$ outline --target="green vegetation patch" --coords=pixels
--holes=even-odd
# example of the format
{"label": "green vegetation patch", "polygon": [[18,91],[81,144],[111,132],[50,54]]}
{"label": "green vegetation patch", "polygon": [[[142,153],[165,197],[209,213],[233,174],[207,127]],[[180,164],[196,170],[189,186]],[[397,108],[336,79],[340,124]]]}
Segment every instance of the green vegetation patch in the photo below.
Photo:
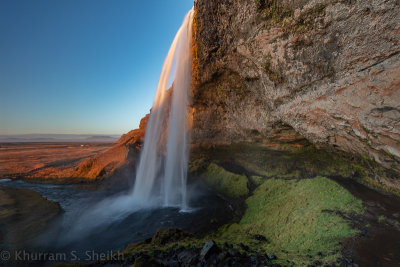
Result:
{"label": "green vegetation patch", "polygon": [[[359,214],[363,212],[362,203],[337,183],[324,177],[317,177],[312,179],[292,180],[268,179],[254,191],[253,195],[246,200],[248,208],[239,223],[223,227],[214,237],[220,242],[227,242],[235,244],[243,243],[256,250],[264,252],[275,252],[282,263],[287,260],[293,261],[297,264],[309,264],[316,260],[326,263],[333,262],[340,256],[336,250],[340,248],[339,242],[343,239],[356,235],[359,231],[350,227],[350,223],[334,212],[336,211]],[[266,236],[267,242],[258,241],[253,237],[257,235]],[[312,259],[305,255],[311,255]]]}
{"label": "green vegetation patch", "polygon": [[269,56],[266,58],[266,62],[264,66],[264,70],[265,72],[268,76],[271,81],[274,82],[275,85],[280,84],[284,82],[284,77],[281,75],[282,71],[281,69],[275,69],[272,65],[271,60],[271,56]]}
{"label": "green vegetation patch", "polygon": [[[252,175],[268,178],[299,178],[321,176],[339,175],[345,177],[351,177],[356,171],[360,171],[343,157],[318,149],[311,145],[305,146],[299,149],[289,148],[286,150],[273,150],[267,146],[250,144],[235,144],[200,150],[193,152],[196,157],[191,160],[191,171],[198,173],[204,171],[205,165],[209,162],[222,162],[233,163],[242,167]],[[230,155],[228,159],[226,155]]]}
{"label": "green vegetation patch", "polygon": [[257,8],[260,14],[261,19],[262,19],[269,22],[273,24],[284,22],[289,19],[293,17],[293,10],[292,10],[288,8],[284,8],[279,2],[278,4],[278,0],[259,0],[255,3],[257,4]]}
{"label": "green vegetation patch", "polygon": [[237,174],[227,171],[223,168],[214,163],[211,163],[202,174],[202,178],[207,184],[223,194],[229,197],[235,198],[245,196],[249,193],[248,184],[248,180],[246,176]]}

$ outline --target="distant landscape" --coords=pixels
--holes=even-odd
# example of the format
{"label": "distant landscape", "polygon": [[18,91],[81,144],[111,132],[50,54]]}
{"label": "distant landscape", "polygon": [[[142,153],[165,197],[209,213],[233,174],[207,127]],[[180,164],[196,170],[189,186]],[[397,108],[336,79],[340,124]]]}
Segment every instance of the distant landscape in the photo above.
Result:
{"label": "distant landscape", "polygon": [[0,135],[0,143],[18,143],[22,142],[26,143],[33,142],[92,142],[111,143],[115,142],[119,139],[120,135],[103,135],[81,134],[24,134],[20,135]]}
{"label": "distant landscape", "polygon": [[[99,153],[103,152],[108,149],[114,144],[110,141],[95,142],[90,136],[85,139],[81,137],[81,139],[76,138],[75,142],[71,141],[67,141],[59,142],[56,138],[52,141],[40,142],[39,139],[28,139],[36,141],[6,142],[0,143],[0,177],[23,178],[43,178],[47,177],[58,178],[71,177],[78,164]],[[64,138],[69,136],[64,134]],[[71,139],[62,139],[65,140],[73,140]],[[81,140],[87,140],[84,142]]]}

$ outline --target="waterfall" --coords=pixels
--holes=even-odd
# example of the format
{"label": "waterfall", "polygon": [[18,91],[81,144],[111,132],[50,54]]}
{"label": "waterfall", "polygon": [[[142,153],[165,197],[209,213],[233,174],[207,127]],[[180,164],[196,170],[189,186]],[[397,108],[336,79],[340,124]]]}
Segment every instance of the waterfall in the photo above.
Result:
{"label": "waterfall", "polygon": [[[144,144],[141,153],[136,175],[136,180],[132,190],[119,195],[110,196],[86,208],[84,213],[73,214],[70,219],[74,221],[73,226],[65,229],[65,233],[59,241],[65,244],[84,237],[100,229],[104,229],[115,221],[122,220],[136,211],[157,206],[179,207],[183,211],[188,211],[188,203],[186,192],[187,169],[189,152],[188,112],[190,88],[191,84],[192,42],[193,8],[187,14],[182,25],[178,31],[174,39],[164,63],[146,130]],[[173,84],[170,90],[168,82],[173,78]]]}
{"label": "waterfall", "polygon": [[[191,82],[192,42],[193,8],[187,14],[173,41],[164,63],[146,130],[144,145],[141,153],[136,175],[136,179],[132,194],[133,198],[143,203],[159,203],[166,206],[177,206],[183,209],[187,209],[186,185],[189,148],[189,139],[187,123],[187,112]],[[168,83],[173,76],[173,84],[171,89],[168,88]]]}

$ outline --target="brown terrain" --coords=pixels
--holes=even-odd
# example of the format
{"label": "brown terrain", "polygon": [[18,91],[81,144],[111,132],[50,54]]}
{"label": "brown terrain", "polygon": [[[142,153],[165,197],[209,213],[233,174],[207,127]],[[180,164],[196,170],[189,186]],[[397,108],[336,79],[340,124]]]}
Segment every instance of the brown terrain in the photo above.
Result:
{"label": "brown terrain", "polygon": [[60,182],[67,182],[67,180],[59,178],[74,178],[70,181],[77,181],[83,179],[93,179],[111,176],[116,170],[135,167],[134,164],[137,161],[142,142],[143,144],[145,130],[149,114],[141,120],[139,128],[121,136],[121,137],[116,143],[10,143],[0,144],[0,177],[22,178],[29,179],[33,178],[35,182],[44,181],[57,183]]}
{"label": "brown terrain", "polygon": [[39,231],[44,229],[49,221],[55,216],[60,213],[61,209],[57,203],[48,200],[44,198],[38,193],[32,190],[24,189],[19,189],[0,186],[0,247],[9,247],[16,249],[21,248],[36,235]]}
{"label": "brown terrain", "polygon": [[72,177],[90,178],[93,179],[101,177],[106,177],[112,175],[116,170],[126,168],[135,168],[134,163],[137,162],[141,145],[144,140],[144,136],[149,114],[147,114],[141,121],[138,129],[133,130],[126,134],[122,135],[112,148],[89,159],[81,163],[77,169],[72,175]]}
{"label": "brown terrain", "polygon": [[87,159],[97,154],[104,152],[110,148],[113,144],[75,143],[21,143],[17,144],[11,143],[9,144],[0,144],[0,177],[22,177],[29,178],[33,177],[50,178],[59,178],[72,177],[78,165]]}

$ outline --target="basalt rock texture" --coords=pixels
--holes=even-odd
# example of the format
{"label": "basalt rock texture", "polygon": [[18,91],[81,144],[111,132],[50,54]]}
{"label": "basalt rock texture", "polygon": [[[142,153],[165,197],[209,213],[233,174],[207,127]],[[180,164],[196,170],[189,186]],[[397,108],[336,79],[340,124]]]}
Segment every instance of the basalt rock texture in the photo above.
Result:
{"label": "basalt rock texture", "polygon": [[119,169],[128,166],[131,162],[136,162],[139,156],[140,147],[143,142],[146,127],[149,116],[149,113],[141,120],[139,129],[132,130],[128,133],[121,136],[121,137],[113,147],[108,150],[89,159],[81,164],[74,173],[72,177],[92,178],[92,179],[109,176]]}
{"label": "basalt rock texture", "polygon": [[379,178],[381,183],[400,189],[400,78],[400,0],[250,0],[246,1],[224,0],[196,0],[195,5],[194,62],[193,66],[194,84],[192,92],[194,116],[192,140],[199,144],[213,144],[243,142],[262,142],[283,132],[304,137],[319,147],[334,151],[339,151],[364,157],[379,164],[392,172],[391,178]]}

